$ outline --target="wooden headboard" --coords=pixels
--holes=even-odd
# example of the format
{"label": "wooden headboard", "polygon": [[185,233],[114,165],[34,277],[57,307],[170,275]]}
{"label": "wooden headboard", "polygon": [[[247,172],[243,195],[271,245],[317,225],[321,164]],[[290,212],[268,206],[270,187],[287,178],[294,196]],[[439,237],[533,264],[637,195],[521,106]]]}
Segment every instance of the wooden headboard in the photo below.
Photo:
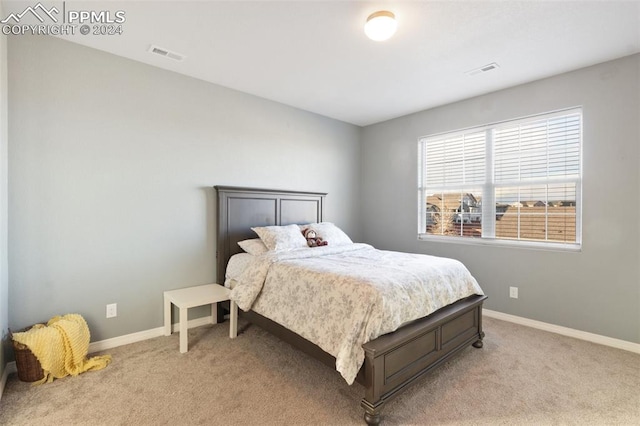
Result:
{"label": "wooden headboard", "polygon": [[230,257],[242,251],[236,242],[250,238],[257,238],[251,227],[322,222],[325,193],[292,191],[221,186],[215,186],[218,204],[217,213],[217,283],[224,284],[226,266]]}

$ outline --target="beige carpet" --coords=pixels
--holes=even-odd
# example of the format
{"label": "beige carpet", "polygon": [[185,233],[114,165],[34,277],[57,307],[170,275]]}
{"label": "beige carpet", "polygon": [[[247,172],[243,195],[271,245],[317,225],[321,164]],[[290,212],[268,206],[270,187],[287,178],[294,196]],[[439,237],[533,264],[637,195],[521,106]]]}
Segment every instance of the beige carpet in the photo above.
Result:
{"label": "beige carpet", "polygon": [[[204,326],[189,331],[190,351],[184,355],[179,353],[178,335],[157,338],[105,351],[113,356],[113,363],[105,369],[59,380],[37,387],[19,381],[16,375],[10,376],[0,406],[0,425],[158,425],[162,424],[243,425],[334,425],[363,424],[360,404],[363,388],[358,385],[348,386],[336,372],[292,348],[255,326],[246,327],[237,339],[230,341],[226,324],[215,326]],[[487,318],[485,322],[486,339],[483,349],[469,348],[390,403],[383,412],[383,424],[388,425],[640,425],[640,355],[635,354]]]}

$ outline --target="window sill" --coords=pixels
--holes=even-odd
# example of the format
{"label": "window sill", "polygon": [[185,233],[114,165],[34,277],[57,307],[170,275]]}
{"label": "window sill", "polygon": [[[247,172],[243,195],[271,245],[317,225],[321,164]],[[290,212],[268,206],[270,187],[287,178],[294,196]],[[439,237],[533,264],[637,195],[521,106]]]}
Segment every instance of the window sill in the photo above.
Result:
{"label": "window sill", "polygon": [[454,237],[422,234],[418,234],[418,241],[454,244],[501,247],[510,248],[562,252],[581,252],[582,248],[581,244],[545,243],[546,242],[524,241],[520,240],[516,241],[482,238],[462,237]]}

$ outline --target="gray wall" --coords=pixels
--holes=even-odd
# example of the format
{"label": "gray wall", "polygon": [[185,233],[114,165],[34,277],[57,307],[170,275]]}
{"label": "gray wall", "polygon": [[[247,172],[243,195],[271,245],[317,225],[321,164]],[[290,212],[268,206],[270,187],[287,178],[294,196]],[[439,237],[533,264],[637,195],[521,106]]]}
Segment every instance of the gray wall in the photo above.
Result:
{"label": "gray wall", "polygon": [[[486,307],[498,311],[633,342],[640,342],[640,236],[638,215],[640,192],[639,166],[640,126],[640,55],[628,57],[366,127],[362,133],[362,218],[365,241],[381,248],[447,256],[462,260],[474,274],[489,297]],[[583,226],[583,248],[581,253],[572,253],[417,241],[417,141],[420,136],[495,122],[575,106],[583,106],[584,131]],[[509,299],[508,286],[519,286],[519,299]]]}
{"label": "gray wall", "polygon": [[[634,342],[640,342],[640,234],[637,217],[640,195],[638,168],[640,161],[640,59],[638,55],[411,115],[363,129],[59,40],[45,37],[12,37],[9,41],[9,289],[10,311],[6,311],[6,266],[0,272],[0,328],[19,328],[61,313],[78,312],[88,319],[94,341],[161,326],[163,290],[214,281],[215,274],[215,204],[212,186],[217,184],[327,191],[327,219],[339,224],[356,239],[367,241],[381,248],[448,256],[464,260],[489,295],[487,308]],[[578,105],[584,106],[584,174],[583,251],[568,253],[417,241],[417,139],[422,135],[472,126]],[[118,302],[119,317],[105,320],[105,304]],[[519,286],[520,299],[508,299],[508,286]],[[195,310],[192,317],[207,314],[206,310]]]}
{"label": "gray wall", "polygon": [[[94,341],[162,326],[162,291],[170,289],[215,281],[215,194],[211,187],[219,184],[328,192],[325,215],[359,240],[360,128],[344,123],[53,38],[20,36],[9,39],[9,269],[10,327],[17,328],[64,313],[77,312],[87,318]],[[105,304],[118,303],[118,318],[105,319]],[[189,316],[209,314],[208,307]]]}
{"label": "gray wall", "polygon": [[[8,285],[7,224],[7,150],[8,132],[7,101],[8,97],[7,90],[7,37],[0,34],[0,377],[2,377],[5,367],[5,351],[9,345],[9,340],[7,336],[8,328]],[[0,3],[0,16],[4,16],[2,3]]]}

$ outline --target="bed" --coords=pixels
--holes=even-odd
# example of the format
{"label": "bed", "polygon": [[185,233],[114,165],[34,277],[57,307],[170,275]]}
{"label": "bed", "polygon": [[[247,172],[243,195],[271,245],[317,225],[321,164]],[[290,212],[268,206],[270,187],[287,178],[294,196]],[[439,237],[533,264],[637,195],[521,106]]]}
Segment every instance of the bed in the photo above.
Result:
{"label": "bed", "polygon": [[[366,422],[371,425],[379,424],[385,403],[400,393],[427,373],[470,345],[481,349],[484,335],[482,328],[482,305],[486,295],[471,295],[444,307],[424,317],[408,323],[395,331],[380,336],[363,344],[364,361],[355,379],[366,388],[361,404]],[[217,186],[218,218],[217,274],[219,282],[224,282],[228,263],[231,256],[242,252],[237,242],[257,237],[250,228],[323,222],[325,193],[321,193]],[[242,317],[268,331],[333,368],[337,367],[335,358],[315,344],[267,317],[250,310],[242,313]],[[220,309],[218,317],[225,313]]]}

